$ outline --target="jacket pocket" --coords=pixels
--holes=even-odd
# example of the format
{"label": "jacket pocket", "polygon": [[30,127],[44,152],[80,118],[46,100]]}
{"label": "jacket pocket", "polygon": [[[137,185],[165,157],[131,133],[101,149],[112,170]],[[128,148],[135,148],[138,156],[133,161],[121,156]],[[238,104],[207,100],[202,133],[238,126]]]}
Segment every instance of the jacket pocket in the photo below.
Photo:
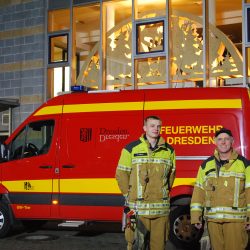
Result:
{"label": "jacket pocket", "polygon": [[206,207],[210,207],[214,206],[215,196],[216,195],[215,191],[217,187],[217,181],[214,177],[212,178],[207,177],[203,185],[203,187],[205,191],[206,197],[205,201],[205,205]]}

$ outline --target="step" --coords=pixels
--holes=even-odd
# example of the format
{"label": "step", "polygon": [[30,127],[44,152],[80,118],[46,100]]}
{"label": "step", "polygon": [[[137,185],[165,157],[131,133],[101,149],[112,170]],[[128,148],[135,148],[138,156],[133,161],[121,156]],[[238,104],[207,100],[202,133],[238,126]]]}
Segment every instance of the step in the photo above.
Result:
{"label": "step", "polygon": [[59,224],[58,223],[58,227],[79,227],[85,224],[87,222],[85,221],[65,221],[63,222]]}

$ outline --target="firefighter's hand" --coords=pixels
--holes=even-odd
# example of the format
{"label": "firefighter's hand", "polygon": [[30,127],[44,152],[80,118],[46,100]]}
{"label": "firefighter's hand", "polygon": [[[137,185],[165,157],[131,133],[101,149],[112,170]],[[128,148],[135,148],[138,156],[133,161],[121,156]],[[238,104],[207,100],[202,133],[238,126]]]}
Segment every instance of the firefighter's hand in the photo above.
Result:
{"label": "firefighter's hand", "polygon": [[193,225],[196,227],[199,231],[202,227],[202,223],[197,223]]}
{"label": "firefighter's hand", "polygon": [[132,224],[135,223],[136,223],[136,214],[134,210],[132,209],[127,213],[127,217],[131,224],[132,222]]}
{"label": "firefighter's hand", "polygon": [[125,207],[124,210],[125,215],[126,213],[127,223],[127,227],[130,227],[135,228],[136,224],[136,212],[132,209],[128,208],[130,207]]}
{"label": "firefighter's hand", "polygon": [[245,229],[248,231],[250,231],[250,224],[246,224]]}

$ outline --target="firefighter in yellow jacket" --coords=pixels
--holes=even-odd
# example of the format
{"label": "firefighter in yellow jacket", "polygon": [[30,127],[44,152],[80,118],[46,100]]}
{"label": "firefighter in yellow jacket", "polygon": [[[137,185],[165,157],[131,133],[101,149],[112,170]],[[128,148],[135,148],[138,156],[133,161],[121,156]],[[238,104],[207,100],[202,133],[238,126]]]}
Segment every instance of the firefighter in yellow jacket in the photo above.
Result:
{"label": "firefighter in yellow jacket", "polygon": [[[169,197],[169,192],[173,184],[175,176],[175,153],[173,148],[165,142],[165,140],[160,136],[160,132],[162,123],[159,117],[154,116],[150,116],[145,119],[143,128],[145,132],[138,140],[130,143],[123,149],[121,155],[116,172],[116,178],[120,189],[125,198],[128,207],[130,211],[129,213],[135,214],[138,221],[140,221],[149,233],[149,244],[151,250],[163,250],[168,232],[168,217],[170,208]],[[136,235],[134,233],[134,229],[131,225],[126,227],[125,232],[125,237],[128,243],[127,248],[128,250],[133,249],[133,244],[136,239]],[[141,245],[137,248],[141,249]]]}
{"label": "firefighter in yellow jacket", "polygon": [[203,162],[199,169],[195,185],[191,202],[191,223],[195,225],[199,230],[202,226],[202,217],[204,211],[204,217],[207,222],[209,236],[213,250],[243,250],[247,247],[248,237],[247,232],[250,228],[250,161],[237,153],[233,148],[234,139],[231,131],[225,128],[223,128],[215,133],[215,143],[216,147],[214,155]]}

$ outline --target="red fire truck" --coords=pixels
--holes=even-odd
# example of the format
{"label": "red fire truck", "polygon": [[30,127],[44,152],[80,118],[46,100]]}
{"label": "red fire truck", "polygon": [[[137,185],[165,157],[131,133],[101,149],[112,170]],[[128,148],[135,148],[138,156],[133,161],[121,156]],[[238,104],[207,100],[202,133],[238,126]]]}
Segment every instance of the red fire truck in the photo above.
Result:
{"label": "red fire truck", "polygon": [[191,245],[199,239],[199,234],[190,224],[189,205],[195,179],[200,163],[214,152],[213,138],[214,132],[224,126],[234,133],[236,150],[245,157],[250,158],[250,123],[249,119],[250,110],[248,90],[244,88],[186,88],[184,89],[165,89],[122,91],[100,93],[88,92],[66,94],[54,98],[46,102],[23,122],[6,141],[2,148],[7,154],[3,155],[0,166],[0,237],[4,237],[11,229],[14,222],[20,220],[27,223],[32,222],[52,220],[79,221],[121,221],[124,202],[115,179],[115,172],[121,150],[127,143],[137,139],[142,133],[143,121],[146,116],[153,115],[159,116],[163,121],[161,135],[175,148],[177,157],[177,166],[176,179],[171,194],[171,226],[170,239],[177,244]]}

